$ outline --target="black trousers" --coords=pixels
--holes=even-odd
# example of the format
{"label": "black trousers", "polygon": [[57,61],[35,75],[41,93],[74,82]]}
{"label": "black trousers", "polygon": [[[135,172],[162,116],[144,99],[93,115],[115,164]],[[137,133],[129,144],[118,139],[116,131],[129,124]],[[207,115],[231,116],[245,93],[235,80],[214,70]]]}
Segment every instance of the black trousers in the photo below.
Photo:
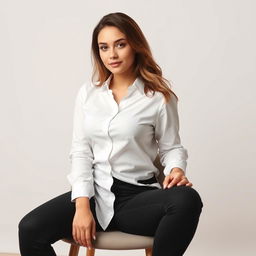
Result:
{"label": "black trousers", "polygon": [[[111,188],[116,197],[114,204],[114,209],[115,213],[106,231],[115,230],[119,230],[127,233],[150,236],[154,236],[153,252],[153,256],[178,256],[183,255],[191,241],[195,233],[203,205],[200,195],[194,188],[186,186],[177,186],[167,189],[161,189],[154,187],[139,186],[127,183],[114,178],[114,182]],[[72,238],[72,223],[75,212],[75,203],[71,203],[71,190],[44,203],[25,215],[20,221],[18,227],[19,244],[20,250],[22,256],[57,256],[51,244],[63,238]],[[95,211],[95,205],[94,196],[90,200],[90,206],[96,222],[96,231],[103,231],[98,222]]]}

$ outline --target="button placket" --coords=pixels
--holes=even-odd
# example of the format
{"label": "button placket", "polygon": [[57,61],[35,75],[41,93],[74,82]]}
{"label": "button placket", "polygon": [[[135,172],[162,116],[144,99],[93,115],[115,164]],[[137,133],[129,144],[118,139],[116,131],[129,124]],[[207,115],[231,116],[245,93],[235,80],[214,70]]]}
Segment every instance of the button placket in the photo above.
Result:
{"label": "button placket", "polygon": [[104,133],[107,135],[108,139],[107,145],[108,143],[107,149],[108,155],[106,161],[106,166],[107,164],[106,170],[110,175],[112,179],[112,169],[111,164],[109,160],[111,154],[113,149],[113,140],[110,133],[111,123],[119,112],[119,108],[118,105],[114,99],[114,97],[112,91],[113,90],[108,90],[108,95],[110,95],[111,102],[110,103],[111,109],[113,105],[113,108],[111,116],[106,120],[103,130],[104,128]]}
{"label": "button placket", "polygon": [[109,166],[111,167],[111,165],[109,159],[113,149],[113,140],[110,133],[111,123],[114,119],[118,113],[119,112],[118,108],[116,113],[114,113],[114,114],[110,120],[108,124],[107,134],[111,143],[111,148],[109,152],[108,159]]}

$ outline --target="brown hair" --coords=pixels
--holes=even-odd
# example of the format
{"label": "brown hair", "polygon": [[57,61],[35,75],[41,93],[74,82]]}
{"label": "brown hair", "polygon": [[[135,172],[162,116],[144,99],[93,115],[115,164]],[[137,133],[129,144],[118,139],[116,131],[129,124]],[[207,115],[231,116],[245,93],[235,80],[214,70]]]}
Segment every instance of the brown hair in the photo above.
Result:
{"label": "brown hair", "polygon": [[92,81],[96,78],[98,83],[97,82],[97,86],[101,86],[111,73],[104,65],[100,57],[98,43],[98,35],[101,30],[106,26],[112,26],[117,27],[120,31],[126,35],[127,40],[131,47],[135,52],[135,65],[134,70],[137,76],[141,78],[145,85],[144,92],[146,95],[149,90],[155,95],[155,91],[161,92],[164,96],[166,101],[169,101],[172,92],[178,101],[178,98],[175,93],[171,90],[171,86],[169,81],[162,76],[162,71],[160,67],[154,60],[151,51],[150,47],[143,33],[138,25],[132,18],[125,14],[120,12],[115,13],[111,13],[104,16],[102,18],[94,29],[93,31],[91,49],[93,66],[93,70]]}

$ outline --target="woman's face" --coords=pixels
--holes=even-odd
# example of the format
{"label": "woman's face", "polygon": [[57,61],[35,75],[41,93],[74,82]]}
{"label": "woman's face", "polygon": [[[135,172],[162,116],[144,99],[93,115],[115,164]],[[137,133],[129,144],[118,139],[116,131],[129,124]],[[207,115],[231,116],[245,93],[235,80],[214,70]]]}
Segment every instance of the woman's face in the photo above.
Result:
{"label": "woman's face", "polygon": [[[98,37],[98,44],[100,56],[101,59],[106,68],[113,74],[120,74],[125,75],[129,74],[133,71],[133,67],[135,55],[134,51],[128,43],[124,34],[117,28],[113,26],[106,26],[99,32]],[[119,64],[110,64],[117,62]]]}

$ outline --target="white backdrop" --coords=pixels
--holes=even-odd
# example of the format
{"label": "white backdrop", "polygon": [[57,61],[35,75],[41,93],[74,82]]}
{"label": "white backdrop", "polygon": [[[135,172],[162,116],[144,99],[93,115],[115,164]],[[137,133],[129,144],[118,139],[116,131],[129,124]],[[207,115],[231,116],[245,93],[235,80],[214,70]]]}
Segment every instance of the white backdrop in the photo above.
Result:
{"label": "white backdrop", "polygon": [[[215,256],[255,255],[256,220],[255,191],[255,88],[256,46],[255,27],[255,1],[219,0],[113,1],[22,0],[0,0],[0,66],[1,70],[0,83],[1,87],[0,100],[1,131],[0,138],[1,171],[0,252],[19,252],[18,241],[18,223],[22,217],[32,209],[58,195],[68,191],[69,185],[66,176],[69,172],[70,166],[68,155],[71,144],[72,123],[74,102],[77,91],[83,82],[90,79],[91,73],[90,47],[92,30],[103,15],[118,11],[125,12],[137,21],[147,37],[157,63],[162,67],[164,76],[173,83],[173,89],[179,97],[180,132],[182,143],[188,150],[189,155],[187,171],[187,175],[202,198],[204,205],[197,231],[185,255],[196,256],[200,255]],[[60,241],[53,245],[58,255],[67,255],[68,246]],[[122,252],[123,255],[144,255],[142,250]],[[111,253],[101,250],[96,255],[106,255]],[[81,255],[85,253],[85,249],[81,248]],[[110,252],[116,255],[120,255],[120,252]]]}

